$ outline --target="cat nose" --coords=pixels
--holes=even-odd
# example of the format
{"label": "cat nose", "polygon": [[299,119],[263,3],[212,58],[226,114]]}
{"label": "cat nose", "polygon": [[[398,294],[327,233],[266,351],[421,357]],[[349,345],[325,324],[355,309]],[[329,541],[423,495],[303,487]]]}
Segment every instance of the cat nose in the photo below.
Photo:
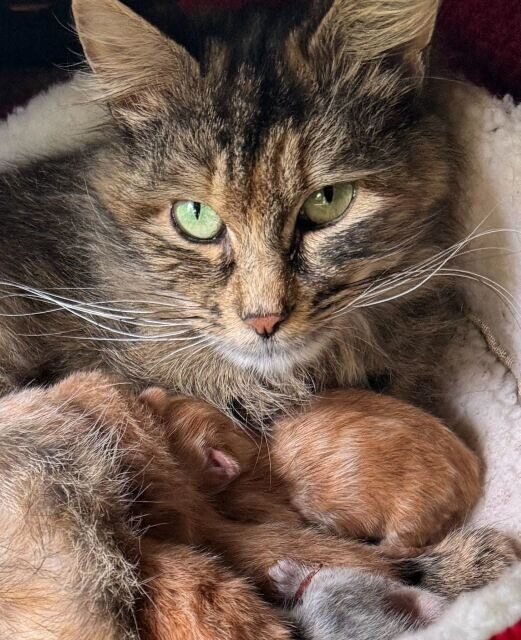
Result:
{"label": "cat nose", "polygon": [[258,316],[249,316],[244,319],[245,323],[252,327],[259,336],[268,337],[274,334],[285,318],[285,316],[281,314],[272,314],[274,315]]}

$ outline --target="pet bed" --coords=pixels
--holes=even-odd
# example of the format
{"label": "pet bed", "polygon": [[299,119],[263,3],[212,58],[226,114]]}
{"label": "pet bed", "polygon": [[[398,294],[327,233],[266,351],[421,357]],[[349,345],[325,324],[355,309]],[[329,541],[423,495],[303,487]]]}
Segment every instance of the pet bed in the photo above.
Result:
{"label": "pet bed", "polygon": [[[521,374],[521,305],[517,303],[521,295],[521,225],[518,221],[521,204],[521,106],[515,106],[511,98],[498,99],[476,87],[455,83],[447,103],[457,120],[457,126],[470,158],[460,213],[467,234],[480,237],[468,243],[466,256],[454,268],[459,269],[472,313],[466,325],[459,328],[446,361],[439,364],[444,368],[445,387],[440,400],[440,409],[451,424],[476,443],[486,462],[486,491],[472,518],[474,524],[493,526],[521,537],[521,406],[519,397]],[[23,163],[32,157],[78,147],[86,139],[95,137],[104,115],[99,107],[86,103],[81,93],[81,80],[76,78],[35,97],[25,108],[19,109],[0,125],[0,169]],[[521,628],[515,625],[521,620],[521,562],[497,582],[477,592],[460,597],[436,623],[427,629],[402,637],[429,640],[488,640],[498,633],[497,640],[521,639]],[[472,272],[480,273],[481,285]]]}

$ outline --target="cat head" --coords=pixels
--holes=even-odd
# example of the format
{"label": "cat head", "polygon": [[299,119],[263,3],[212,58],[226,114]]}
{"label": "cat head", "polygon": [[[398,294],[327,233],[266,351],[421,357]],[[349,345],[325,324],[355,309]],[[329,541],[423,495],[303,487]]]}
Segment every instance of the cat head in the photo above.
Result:
{"label": "cat head", "polygon": [[187,31],[167,36],[116,0],[73,0],[77,28],[100,95],[108,104],[119,134],[95,183],[100,199],[127,234],[143,269],[153,276],[155,290],[171,292],[197,307],[199,319],[193,328],[211,340],[212,348],[238,367],[270,375],[303,366],[320,358],[335,339],[350,340],[351,312],[377,300],[370,288],[382,274],[396,274],[419,262],[438,241],[439,214],[449,193],[450,161],[443,127],[427,106],[424,78],[425,53],[434,25],[438,0],[335,0],[331,2],[289,2],[278,10],[261,8],[224,15],[208,15],[182,25]]}

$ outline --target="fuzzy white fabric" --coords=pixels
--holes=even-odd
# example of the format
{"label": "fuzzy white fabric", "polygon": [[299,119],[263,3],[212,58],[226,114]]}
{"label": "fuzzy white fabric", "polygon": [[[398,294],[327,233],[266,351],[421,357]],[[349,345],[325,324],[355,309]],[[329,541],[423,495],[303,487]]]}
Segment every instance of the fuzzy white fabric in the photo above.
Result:
{"label": "fuzzy white fabric", "polygon": [[100,105],[89,101],[84,89],[83,78],[79,75],[68,82],[56,85],[32,99],[25,107],[17,108],[4,122],[0,121],[0,170],[4,170],[11,165],[19,165],[36,157],[77,149],[84,141],[92,139],[98,135],[100,124],[104,122],[105,114]]}
{"label": "fuzzy white fabric", "polygon": [[[521,179],[521,116],[521,106],[515,106],[509,96],[501,100],[476,87],[462,86],[452,90],[449,108],[457,120],[459,133],[466,148],[469,163],[460,217],[468,234],[479,226],[478,233],[502,229],[507,231],[491,233],[468,245],[468,249],[480,248],[459,261],[457,267],[467,272],[473,271],[488,279],[496,292],[464,276],[468,301],[475,315],[489,327],[493,335],[511,358],[508,370],[491,352],[480,331],[470,324],[459,332],[447,362],[442,364],[446,371],[442,410],[448,422],[476,444],[485,462],[485,492],[472,517],[473,524],[493,526],[521,538],[521,407],[518,382],[521,378],[521,317],[519,301],[521,297]],[[409,640],[485,640],[521,620],[521,564],[497,583],[478,592],[466,595],[451,606],[437,623],[425,630],[403,636]],[[507,296],[509,302],[505,303],[500,296]]]}
{"label": "fuzzy white fabric", "polygon": [[489,585],[478,592],[461,596],[445,613],[439,620],[425,629],[413,633],[403,634],[396,640],[488,640],[497,633],[503,631],[521,620],[521,564],[510,570],[501,580]]}
{"label": "fuzzy white fabric", "polygon": [[[486,491],[473,516],[473,523],[492,525],[512,534],[521,536],[521,410],[516,379],[521,380],[521,349],[520,314],[517,302],[521,295],[521,225],[518,221],[521,207],[521,182],[516,174],[521,170],[521,106],[516,107],[509,98],[499,100],[477,88],[461,86],[454,89],[447,107],[457,119],[459,132],[469,152],[470,162],[461,213],[461,218],[469,233],[480,225],[478,232],[496,229],[510,229],[500,233],[492,233],[469,244],[467,248],[496,247],[470,253],[457,265],[465,279],[469,302],[474,314],[483,321],[514,360],[505,367],[490,350],[480,331],[473,325],[461,328],[447,362],[439,364],[444,367],[446,385],[441,404],[447,420],[478,445],[486,464]],[[56,87],[34,99],[26,108],[17,112],[0,125],[0,168],[22,163],[30,157],[78,147],[85,140],[97,135],[97,127],[106,116],[100,107],[86,103],[80,91],[81,81],[75,80]],[[437,623],[427,630],[407,635],[407,639],[485,640],[521,619],[521,563],[497,583],[478,592],[461,597]],[[489,279],[496,293],[469,279],[471,269]]]}

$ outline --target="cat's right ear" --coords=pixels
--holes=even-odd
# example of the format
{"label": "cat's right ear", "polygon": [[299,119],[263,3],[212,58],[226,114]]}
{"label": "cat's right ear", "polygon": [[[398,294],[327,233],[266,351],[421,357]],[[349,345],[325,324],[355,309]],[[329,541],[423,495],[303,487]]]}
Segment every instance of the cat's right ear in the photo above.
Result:
{"label": "cat's right ear", "polygon": [[199,73],[199,66],[192,56],[180,45],[166,37],[160,31],[117,0],[73,0],[72,5],[76,28],[88,62],[94,74],[103,99],[112,104],[143,106],[143,102],[158,94],[165,85],[174,86],[177,79],[186,81],[190,77],[197,77]]}
{"label": "cat's right ear", "polygon": [[330,0],[328,10],[314,25],[314,31],[310,34],[305,46],[308,56],[323,71],[324,67],[343,68],[346,57],[352,62],[362,62],[387,57],[393,57],[410,68],[417,78],[421,81],[424,71],[424,54],[430,43],[434,29],[440,0],[393,0],[386,2],[379,0]]}

